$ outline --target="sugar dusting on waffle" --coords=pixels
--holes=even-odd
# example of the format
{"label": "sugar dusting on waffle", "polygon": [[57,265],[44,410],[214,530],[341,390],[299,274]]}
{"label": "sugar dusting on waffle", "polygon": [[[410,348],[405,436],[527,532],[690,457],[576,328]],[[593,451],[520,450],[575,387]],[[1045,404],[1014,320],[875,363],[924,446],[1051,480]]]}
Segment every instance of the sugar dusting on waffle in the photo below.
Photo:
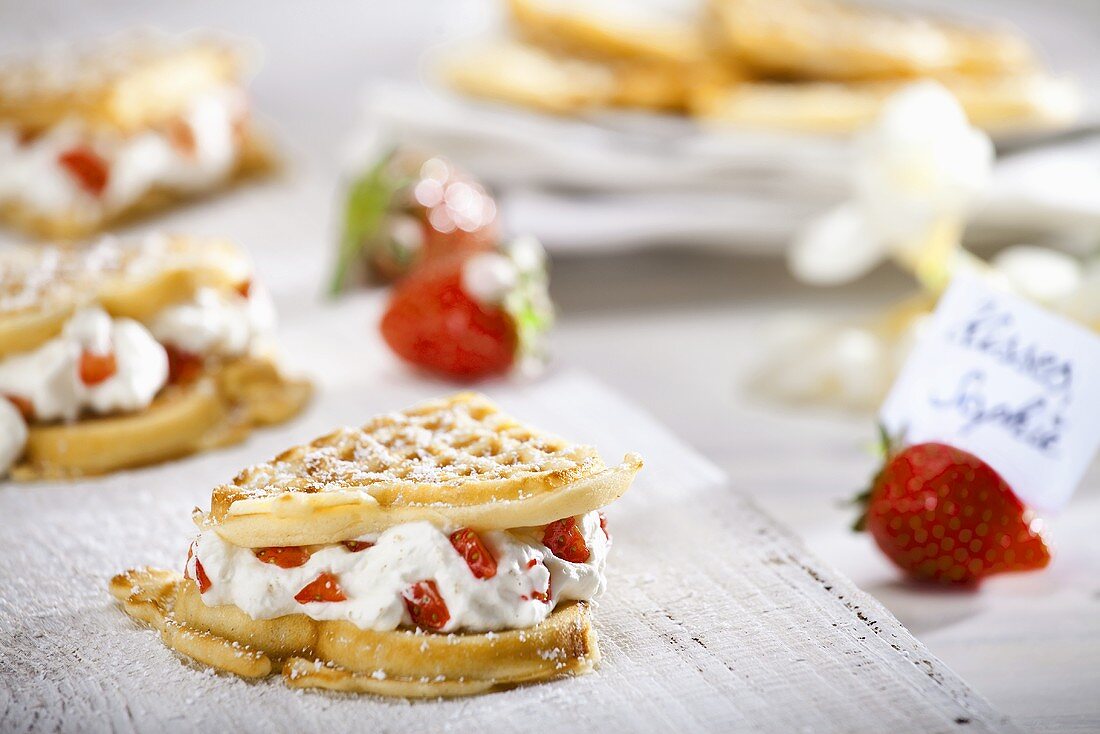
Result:
{"label": "sugar dusting on waffle", "polygon": [[549,435],[538,433],[497,410],[495,405],[480,396],[464,396],[446,403],[430,403],[408,411],[382,414],[360,428],[342,428],[307,445],[285,452],[274,460],[245,470],[233,481],[245,496],[259,496],[285,490],[313,492],[367,485],[456,485],[470,481],[515,480],[550,472],[596,472],[604,466],[592,447],[575,445]]}
{"label": "sugar dusting on waffle", "polygon": [[94,244],[86,247],[28,246],[13,248],[0,254],[0,314],[16,312],[63,300],[93,300],[104,278],[111,276],[146,276],[173,267],[195,266],[216,262],[227,270],[240,270],[245,263],[234,263],[226,251],[212,247],[208,249],[198,242],[172,238],[161,234],[151,234],[138,238],[121,239],[107,235]]}

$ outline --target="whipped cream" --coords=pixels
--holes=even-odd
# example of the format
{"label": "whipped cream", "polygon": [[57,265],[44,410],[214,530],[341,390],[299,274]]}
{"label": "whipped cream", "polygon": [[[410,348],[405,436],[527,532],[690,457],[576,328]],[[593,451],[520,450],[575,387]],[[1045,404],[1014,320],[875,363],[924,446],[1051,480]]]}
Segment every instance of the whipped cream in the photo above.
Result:
{"label": "whipped cream", "polygon": [[19,410],[10,402],[0,396],[0,478],[5,477],[15,462],[22,454],[27,440],[28,432],[27,427]]}
{"label": "whipped cream", "polygon": [[[208,606],[233,604],[254,619],[268,619],[299,612],[317,620],[346,620],[361,628],[382,631],[413,626],[402,592],[420,581],[433,579],[451,617],[440,632],[463,630],[482,632],[530,627],[542,621],[564,600],[591,600],[605,590],[604,564],[611,542],[601,527],[597,511],[576,518],[576,524],[590,552],[586,562],[574,563],[560,559],[541,543],[542,528],[483,532],[478,535],[497,561],[496,575],[486,579],[477,578],[450,542],[449,534],[426,522],[407,523],[358,539],[374,545],[355,552],[340,544],[319,547],[301,567],[284,568],[258,560],[254,549],[232,546],[211,530],[199,535],[187,565],[188,577],[195,578],[198,561],[211,585],[201,596]],[[335,574],[346,601],[298,603],[294,596],[322,573]],[[542,600],[550,585],[549,601]]]}
{"label": "whipped cream", "polygon": [[[47,214],[69,213],[91,216],[102,210],[117,211],[133,203],[155,186],[184,191],[201,190],[221,181],[231,173],[239,153],[239,144],[234,127],[244,107],[243,92],[231,86],[209,91],[196,99],[182,117],[194,145],[180,148],[165,131],[149,130],[125,137],[103,133],[90,133],[75,121],[63,122],[28,143],[20,142],[20,131],[10,126],[0,126],[0,202],[17,201],[34,210]],[[106,186],[98,197],[85,190],[77,178],[58,162],[60,154],[78,147],[88,147],[107,162],[109,169]]]}
{"label": "whipped cream", "polygon": [[[24,398],[33,405],[34,417],[38,421],[74,420],[85,410],[100,414],[137,411],[146,408],[168,380],[168,364],[166,352],[143,325],[131,319],[112,319],[102,308],[90,307],[76,312],[65,325],[60,335],[32,351],[11,356],[0,362],[0,393]],[[88,385],[81,378],[81,360],[85,352],[95,355],[114,355],[115,373],[96,384]]]}
{"label": "whipped cream", "polygon": [[160,342],[197,355],[206,356],[237,357],[250,352],[258,342],[273,333],[276,319],[274,305],[268,292],[258,284],[253,283],[247,296],[231,291],[223,291],[210,288],[200,288],[191,301],[164,308],[154,319],[150,327],[152,333]]}

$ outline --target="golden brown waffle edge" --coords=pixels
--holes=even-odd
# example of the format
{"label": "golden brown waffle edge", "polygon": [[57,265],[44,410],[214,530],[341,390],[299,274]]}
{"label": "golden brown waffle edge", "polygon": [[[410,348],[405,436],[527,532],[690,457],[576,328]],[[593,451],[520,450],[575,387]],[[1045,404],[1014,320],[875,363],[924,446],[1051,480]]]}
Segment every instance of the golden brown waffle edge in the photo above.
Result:
{"label": "golden brown waffle edge", "polygon": [[299,613],[269,620],[254,620],[233,606],[206,607],[194,583],[175,572],[147,568],[131,570],[112,578],[108,587],[128,615],[157,629],[166,646],[198,662],[247,678],[265,677],[281,668],[284,682],[291,687],[316,688],[410,698],[463,696],[589,672],[599,663],[599,650],[588,603],[576,602],[559,607],[545,621],[531,628],[492,633],[440,634],[400,630],[381,632],[360,629],[343,621],[317,621]]}

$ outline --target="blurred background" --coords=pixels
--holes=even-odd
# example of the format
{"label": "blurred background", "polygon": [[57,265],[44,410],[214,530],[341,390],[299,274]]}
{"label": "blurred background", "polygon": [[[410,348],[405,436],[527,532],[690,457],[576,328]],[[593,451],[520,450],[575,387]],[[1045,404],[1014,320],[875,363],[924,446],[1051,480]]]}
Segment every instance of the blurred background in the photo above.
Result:
{"label": "blurred background", "polygon": [[[263,60],[252,86],[255,105],[288,159],[280,178],[172,213],[137,228],[177,229],[233,237],[252,252],[286,322],[306,317],[294,305],[322,295],[340,235],[346,186],[392,143],[408,144],[451,158],[495,192],[505,232],[536,234],[552,256],[551,293],[558,310],[552,368],[584,368],[648,409],[730,474],[732,482],[888,607],[939,656],[1024,727],[1062,728],[1084,720],[1097,704],[1080,691],[1100,690],[1098,651],[1100,472],[1094,467],[1068,509],[1051,523],[1058,559],[1047,572],[992,579],[979,594],[938,593],[904,583],[868,540],[847,531],[855,511],[845,504],[873,471],[874,412],[922,317],[961,258],[1020,292],[1095,328],[1100,324],[1100,4],[1092,0],[944,0],[888,4],[965,21],[988,35],[946,38],[974,55],[945,70],[923,44],[945,51],[928,26],[813,14],[806,4],[672,0],[612,3],[407,0],[402,3],[0,1],[0,50],[17,54],[144,25],[171,31],[213,27],[256,40]],[[911,141],[917,156],[933,149],[912,130],[943,124],[943,140],[957,132],[947,111],[937,119],[877,124],[883,103],[916,77],[940,80],[996,148],[996,162],[977,163],[966,192],[921,194],[932,213],[903,237],[880,233],[834,251],[849,240],[821,219],[849,201],[868,208],[907,205],[868,197],[859,174],[890,155],[883,140]],[[1072,687],[1019,675],[1029,664],[1076,671]],[[944,222],[953,234],[945,252],[929,231]],[[952,184],[951,151],[931,178]],[[758,50],[786,43],[794,50],[774,58]],[[804,38],[775,30],[776,24],[811,29]],[[1041,648],[1028,643],[1030,630],[1046,630]],[[377,327],[364,315],[364,335]]]}

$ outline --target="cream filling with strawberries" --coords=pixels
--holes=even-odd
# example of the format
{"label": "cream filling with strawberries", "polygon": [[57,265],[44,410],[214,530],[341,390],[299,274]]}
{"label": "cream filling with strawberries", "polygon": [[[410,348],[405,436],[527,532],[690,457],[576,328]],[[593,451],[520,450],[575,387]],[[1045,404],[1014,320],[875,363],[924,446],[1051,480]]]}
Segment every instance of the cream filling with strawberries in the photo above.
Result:
{"label": "cream filling with strawberries", "polygon": [[234,605],[256,620],[300,613],[318,620],[344,620],[364,629],[383,631],[412,627],[444,632],[460,631],[485,632],[531,627],[545,619],[559,603],[569,600],[592,600],[605,589],[604,564],[611,544],[597,511],[539,528],[473,533],[467,530],[444,532],[428,522],[407,523],[352,542],[316,547],[276,549],[251,549],[230,545],[213,531],[202,532],[195,542],[186,567],[186,576],[196,580],[207,606]]}
{"label": "cream filling with strawberries", "polygon": [[236,127],[246,108],[244,93],[237,87],[223,87],[198,97],[180,119],[164,130],[152,129],[124,137],[104,133],[90,134],[75,121],[60,124],[31,141],[23,141],[19,130],[0,125],[0,204],[11,201],[46,215],[74,214],[88,216],[125,209],[155,187],[184,192],[206,189],[231,175],[242,147]]}
{"label": "cream filling with strawberries", "polygon": [[130,319],[112,319],[102,308],[90,307],[76,312],[65,325],[60,335],[32,351],[11,356],[0,361],[0,393],[22,408],[36,421],[74,420],[86,411],[98,414],[136,411],[147,407],[168,380],[168,362],[165,350],[141,323]]}
{"label": "cream filling with strawberries", "polygon": [[247,295],[236,292],[222,292],[208,288],[200,289],[192,300],[164,308],[148,327],[129,318],[113,319],[101,307],[88,307],[76,312],[64,326],[61,334],[36,349],[0,360],[0,393],[35,422],[74,421],[86,412],[101,415],[139,411],[147,408],[169,380],[169,358],[164,345],[170,345],[198,358],[213,356],[231,358],[250,353],[274,331],[275,315],[270,296],[259,286],[249,286]]}

